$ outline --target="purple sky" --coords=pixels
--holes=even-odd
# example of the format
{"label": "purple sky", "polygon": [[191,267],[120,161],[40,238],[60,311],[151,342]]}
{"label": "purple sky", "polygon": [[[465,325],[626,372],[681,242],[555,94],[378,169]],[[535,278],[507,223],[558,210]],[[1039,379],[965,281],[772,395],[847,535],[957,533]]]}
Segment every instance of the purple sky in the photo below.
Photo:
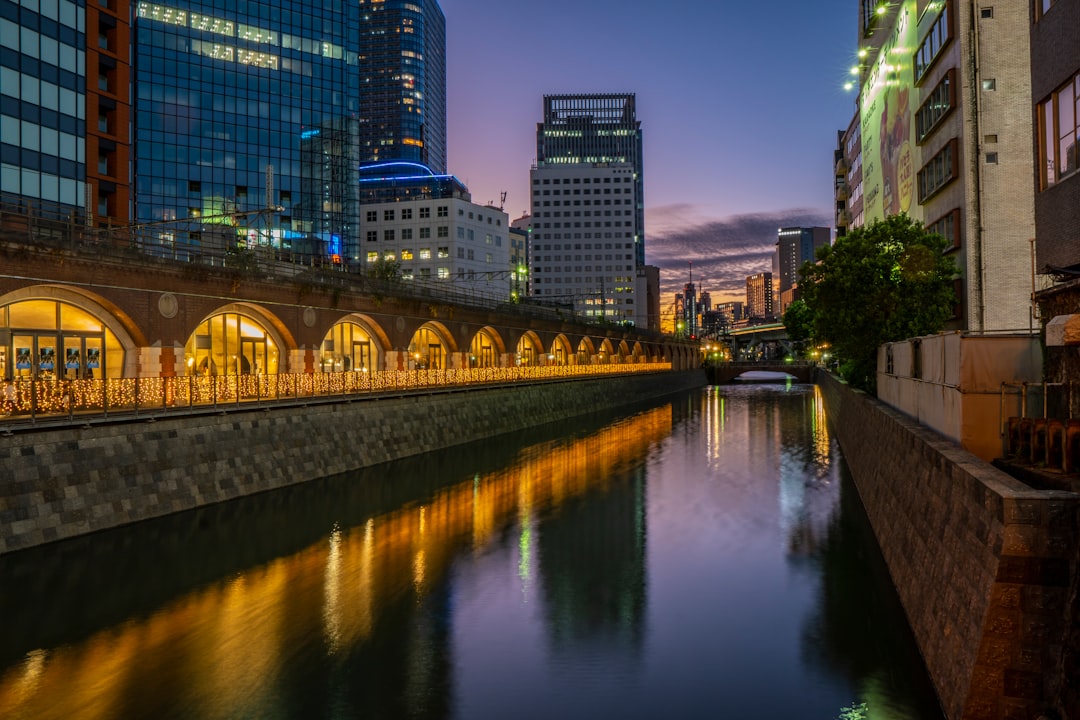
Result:
{"label": "purple sky", "polygon": [[541,119],[543,94],[598,92],[635,92],[644,141],[646,263],[661,266],[664,313],[669,313],[673,292],[689,279],[689,262],[693,261],[693,280],[717,300],[744,297],[746,275],[769,270],[779,226],[832,225],[833,154],[837,131],[846,127],[854,111],[854,94],[843,91],[856,44],[857,6],[852,0],[741,2],[725,0],[669,0],[663,3],[630,3],[623,0],[441,0],[447,23],[449,170],[468,185],[476,202],[498,204],[501,191],[508,192],[505,208],[513,220],[529,209],[528,172],[535,158],[535,125]]}

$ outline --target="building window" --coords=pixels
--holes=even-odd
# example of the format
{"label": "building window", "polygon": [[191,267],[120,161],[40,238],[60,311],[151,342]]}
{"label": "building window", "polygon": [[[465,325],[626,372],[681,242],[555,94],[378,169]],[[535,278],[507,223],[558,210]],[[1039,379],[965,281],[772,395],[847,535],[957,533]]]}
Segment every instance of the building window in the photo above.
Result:
{"label": "building window", "polygon": [[999,157],[997,152],[988,152],[985,157],[986,163],[989,164],[998,164],[998,157]]}
{"label": "building window", "polygon": [[430,219],[430,213],[431,207],[420,207],[419,210],[419,219]]}
{"label": "building window", "polygon": [[939,191],[955,178],[958,167],[958,141],[954,138],[940,151],[925,164],[918,174],[918,183],[919,203],[924,202]]}
{"label": "building window", "polygon": [[437,229],[437,237],[441,238],[445,238],[449,236],[449,230],[448,226],[439,226]]}
{"label": "building window", "polygon": [[915,53],[914,64],[914,75],[916,84],[923,78],[943,49],[952,38],[952,28],[949,19],[950,5],[945,6]]}
{"label": "building window", "polygon": [[395,229],[385,229],[383,236],[384,241],[391,241],[395,240]]}
{"label": "building window", "polygon": [[950,69],[938,85],[930,92],[928,97],[916,113],[916,136],[917,142],[922,143],[948,114],[955,106],[955,69]]}
{"label": "building window", "polygon": [[409,261],[413,260],[413,254],[412,250],[408,249],[401,249],[401,261]]}
{"label": "building window", "polygon": [[413,230],[410,228],[402,228],[401,239],[404,240],[413,240]]}
{"label": "building window", "polygon": [[982,89],[985,91],[991,91],[996,90],[996,79],[984,79],[981,83]]}
{"label": "building window", "polygon": [[1035,4],[1036,12],[1036,22],[1040,19],[1056,4],[1057,0],[1036,0]]}
{"label": "building window", "polygon": [[1043,190],[1076,172],[1080,160],[1077,141],[1080,136],[1080,73],[1078,73],[1038,106],[1038,132],[1040,184]]}
{"label": "building window", "polygon": [[419,229],[419,239],[429,239],[431,235],[430,234],[431,227],[423,227]]}
{"label": "building window", "polygon": [[949,246],[946,250],[946,252],[957,249],[961,246],[962,229],[960,224],[961,210],[957,208],[949,212],[949,213],[930,224],[926,228],[928,233],[940,235],[949,242]]}
{"label": "building window", "polygon": [[377,231],[371,230],[372,231],[367,231],[366,236],[366,240],[369,242],[376,242],[378,238],[378,234]]}
{"label": "building window", "polygon": [[403,208],[401,211],[401,220],[412,220],[413,212],[411,208]]}
{"label": "building window", "polygon": [[431,252],[430,248],[422,248],[419,252],[419,260],[431,260]]}
{"label": "building window", "polygon": [[439,247],[437,251],[438,255],[438,258],[443,259],[450,257],[449,248],[445,246],[443,247]]}
{"label": "building window", "polygon": [[448,206],[442,205],[437,207],[437,217],[448,217]]}
{"label": "building window", "polygon": [[394,210],[390,209],[388,210],[384,210],[383,216],[385,221],[394,221]]}
{"label": "building window", "polygon": [[367,211],[366,216],[366,222],[377,222],[377,211]]}
{"label": "building window", "polygon": [[440,279],[447,279],[450,277],[450,273],[449,268],[445,267],[439,267],[437,270],[439,280]]}

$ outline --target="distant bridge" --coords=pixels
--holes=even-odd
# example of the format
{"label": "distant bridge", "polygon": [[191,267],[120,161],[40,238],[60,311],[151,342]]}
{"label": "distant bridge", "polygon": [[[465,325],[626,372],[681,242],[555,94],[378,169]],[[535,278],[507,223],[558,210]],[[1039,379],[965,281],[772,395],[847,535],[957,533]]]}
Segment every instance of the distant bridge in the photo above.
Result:
{"label": "distant bridge", "polygon": [[751,371],[766,371],[787,373],[794,376],[797,382],[804,383],[813,383],[815,365],[808,363],[781,363],[765,364],[750,362],[733,362],[727,363],[707,364],[705,368],[710,385],[730,384],[738,376],[744,372]]}

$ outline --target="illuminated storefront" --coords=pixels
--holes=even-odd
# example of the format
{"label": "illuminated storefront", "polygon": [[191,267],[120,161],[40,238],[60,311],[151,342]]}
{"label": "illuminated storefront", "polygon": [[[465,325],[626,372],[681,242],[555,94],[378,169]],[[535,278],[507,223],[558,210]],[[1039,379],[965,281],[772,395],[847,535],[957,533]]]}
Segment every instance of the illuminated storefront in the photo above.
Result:
{"label": "illuminated storefront", "polygon": [[583,338],[579,344],[577,350],[577,364],[590,364],[594,349],[594,347],[589,338]]}
{"label": "illuminated storefront", "polygon": [[549,362],[555,365],[562,366],[569,364],[569,359],[571,355],[571,350],[570,345],[565,336],[559,335],[553,342],[548,358]]}
{"label": "illuminated storefront", "polygon": [[372,341],[371,333],[357,322],[343,321],[334,325],[323,340],[320,367],[323,372],[372,371],[381,367],[379,346]]}
{"label": "illuminated storefront", "polygon": [[261,322],[249,316],[233,312],[228,312],[213,316],[202,322],[189,339],[185,347],[185,361],[188,374],[198,376],[275,374],[279,372],[279,344]]}
{"label": "illuminated storefront", "polygon": [[490,330],[484,329],[476,334],[470,346],[470,367],[478,367],[485,368],[499,366],[499,347],[497,341]]}
{"label": "illuminated storefront", "polygon": [[522,335],[517,347],[517,361],[520,366],[536,366],[540,364],[539,360],[542,353],[542,348],[531,334]]}
{"label": "illuminated storefront", "polygon": [[33,299],[0,306],[0,379],[62,379],[117,378],[123,375],[125,352],[117,337],[100,318],[74,305],[56,300]]}
{"label": "illuminated storefront", "polygon": [[445,370],[447,350],[439,335],[430,328],[421,327],[414,335],[408,349],[410,362],[414,369]]}

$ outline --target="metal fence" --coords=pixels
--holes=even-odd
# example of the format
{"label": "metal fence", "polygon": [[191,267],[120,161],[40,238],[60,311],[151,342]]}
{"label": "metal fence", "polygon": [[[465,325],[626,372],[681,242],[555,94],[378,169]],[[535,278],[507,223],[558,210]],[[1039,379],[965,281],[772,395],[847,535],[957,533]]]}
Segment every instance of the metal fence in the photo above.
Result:
{"label": "metal fence", "polygon": [[301,373],[297,374],[201,376],[66,380],[62,379],[17,380],[0,382],[0,430],[29,425],[82,423],[110,418],[135,417],[153,417],[217,409],[237,409],[315,401],[329,401],[412,391],[417,392],[473,386],[519,384],[566,379],[664,372],[672,370],[670,362],[436,370]]}

